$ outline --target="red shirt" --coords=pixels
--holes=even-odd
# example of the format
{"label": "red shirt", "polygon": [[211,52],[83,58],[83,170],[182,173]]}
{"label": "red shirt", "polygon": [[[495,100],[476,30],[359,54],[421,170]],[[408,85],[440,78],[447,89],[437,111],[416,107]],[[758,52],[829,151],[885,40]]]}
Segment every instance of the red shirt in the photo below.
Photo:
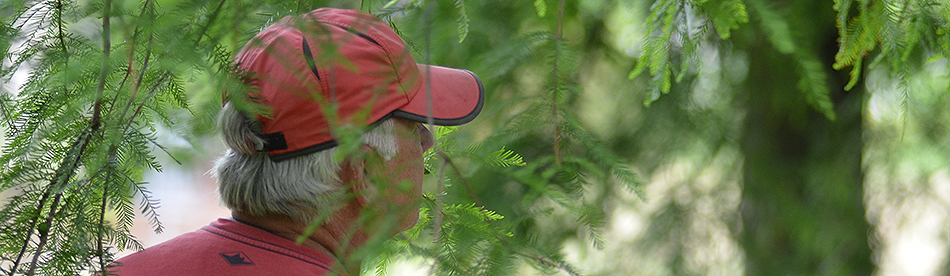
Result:
{"label": "red shirt", "polygon": [[182,235],[120,259],[111,265],[108,275],[131,276],[162,275],[173,275],[177,276],[196,275],[326,275],[333,262],[331,258],[310,248],[246,224],[226,219],[220,219],[196,231]]}

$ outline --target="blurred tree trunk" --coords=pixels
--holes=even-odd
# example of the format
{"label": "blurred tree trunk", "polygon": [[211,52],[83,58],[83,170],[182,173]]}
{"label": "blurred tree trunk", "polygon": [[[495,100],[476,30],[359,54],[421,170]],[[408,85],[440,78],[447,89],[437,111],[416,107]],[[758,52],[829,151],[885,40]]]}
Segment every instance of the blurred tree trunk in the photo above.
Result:
{"label": "blurred tree trunk", "polygon": [[807,105],[804,94],[798,89],[798,78],[788,76],[796,73],[795,54],[781,54],[765,41],[761,30],[747,30],[743,35],[747,39],[750,59],[746,103],[748,112],[741,141],[744,154],[744,181],[741,207],[742,225],[740,240],[745,250],[748,275],[871,275],[874,269],[868,239],[870,231],[863,206],[862,137],[862,107],[864,87],[859,85],[850,91],[843,91],[848,79],[846,72],[833,71],[834,55],[838,47],[832,1],[788,1],[789,9],[801,21],[791,27],[798,32],[799,53],[812,53],[820,60],[825,71],[837,118],[830,120]]}

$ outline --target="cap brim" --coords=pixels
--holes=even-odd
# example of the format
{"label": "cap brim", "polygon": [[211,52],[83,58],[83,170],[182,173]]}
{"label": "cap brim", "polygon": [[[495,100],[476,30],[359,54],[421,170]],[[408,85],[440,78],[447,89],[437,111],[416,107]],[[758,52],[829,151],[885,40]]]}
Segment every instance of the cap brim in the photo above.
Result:
{"label": "cap brim", "polygon": [[431,100],[431,113],[432,123],[436,125],[451,126],[463,124],[473,120],[481,111],[485,97],[484,88],[479,78],[473,73],[467,70],[428,65],[428,73],[431,80],[431,98],[428,94],[425,83],[427,65],[419,64],[419,70],[423,78],[423,85],[420,89],[407,104],[392,113],[393,117],[406,119],[428,124],[430,100]]}

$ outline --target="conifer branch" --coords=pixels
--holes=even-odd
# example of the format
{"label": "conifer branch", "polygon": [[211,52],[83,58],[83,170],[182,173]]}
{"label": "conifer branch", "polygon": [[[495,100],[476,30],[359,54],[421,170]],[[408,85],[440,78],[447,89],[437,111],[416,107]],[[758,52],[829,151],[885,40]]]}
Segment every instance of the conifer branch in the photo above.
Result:
{"label": "conifer branch", "polygon": [[[67,154],[64,158],[53,179],[48,187],[48,192],[52,191],[56,191],[56,195],[50,206],[50,210],[45,222],[38,227],[40,240],[38,244],[29,270],[27,275],[34,275],[38,260],[48,240],[54,217],[58,214],[57,211],[63,191],[60,189],[65,189],[70,179],[80,163],[79,162],[93,135],[92,134],[98,126],[93,124],[89,130],[83,131],[70,149],[69,153],[75,152],[75,154]],[[29,240],[27,240],[23,246],[27,246]]]}
{"label": "conifer branch", "polygon": [[558,121],[558,103],[559,81],[558,63],[560,52],[560,41],[562,37],[563,17],[565,4],[565,0],[560,0],[554,44],[555,54],[553,62],[553,87],[551,107],[551,114],[555,133],[553,147],[555,158],[555,163],[558,167],[562,164],[560,142],[561,138],[560,127]]}
{"label": "conifer branch", "polygon": [[102,33],[103,45],[103,59],[97,86],[96,95],[91,123],[93,132],[97,131],[101,123],[101,109],[103,92],[105,87],[106,78],[110,70],[111,34],[110,14],[111,6],[111,0],[104,0],[103,15],[103,29]]}
{"label": "conifer branch", "polygon": [[[100,124],[102,99],[105,86],[106,76],[109,74],[111,46],[111,28],[110,20],[111,0],[104,0],[103,15],[103,59],[97,87],[92,124],[93,132],[97,131]],[[103,182],[103,192],[98,226],[97,243],[97,254],[99,258],[100,270],[105,274],[105,262],[103,246],[104,217],[108,195],[108,180]],[[131,59],[134,58],[134,35],[130,49],[130,68],[131,66]],[[81,153],[77,158],[81,158]],[[127,71],[126,76],[130,73]]]}
{"label": "conifer branch", "polygon": [[154,37],[152,33],[150,33],[148,39],[145,51],[146,51],[141,70],[139,71],[139,75],[133,87],[132,94],[130,98],[134,99],[134,97],[138,91],[144,78],[145,73],[148,68],[149,63],[151,56],[151,51],[153,44],[153,39]]}
{"label": "conifer branch", "polygon": [[[89,128],[82,132],[70,148],[69,152],[74,154],[67,154],[49,186],[47,192],[57,191],[45,221],[38,227],[40,239],[27,274],[29,276],[35,275],[39,259],[50,237],[54,218],[60,213],[56,212],[60,206],[59,202],[62,198],[63,190],[81,163],[80,161],[90,141],[101,125],[101,111],[102,95],[105,84],[105,78],[108,73],[109,55],[111,46],[110,35],[110,16],[111,0],[105,0],[103,11],[103,62],[96,93],[97,93]],[[24,242],[24,247],[28,246],[29,239]],[[42,210],[42,204],[37,211]]]}
{"label": "conifer branch", "polygon": [[[158,89],[162,83],[166,80],[169,75],[166,71],[166,74],[163,74],[156,82],[150,90],[146,98],[150,98],[154,96],[158,91]],[[134,121],[134,118],[139,114],[141,110],[144,106],[146,102],[144,98],[139,104],[133,113],[124,127],[124,131],[123,132],[127,131]],[[122,115],[124,118],[125,112],[124,110]],[[128,103],[131,104],[132,100]]]}
{"label": "conifer branch", "polygon": [[[150,25],[154,24],[155,16],[155,9],[153,1],[149,0],[146,0],[140,13],[140,18],[146,18],[147,22],[144,23]],[[146,55],[144,59],[143,64],[142,70],[140,70],[140,76],[138,82],[140,83],[142,79],[141,77],[144,73],[148,63],[151,52],[151,46],[153,41],[154,33],[150,31],[148,38],[148,43],[146,47]],[[137,36],[140,30],[137,25],[134,37],[138,37]],[[148,16],[146,17],[146,11],[148,11]]]}
{"label": "conifer branch", "polygon": [[[62,192],[72,175],[80,164],[80,160],[91,139],[93,133],[98,131],[101,121],[101,99],[104,88],[105,76],[108,72],[110,41],[109,7],[111,6],[111,0],[105,0],[105,5],[103,13],[103,66],[100,72],[100,76],[92,118],[90,122],[90,128],[79,135],[69,151],[76,154],[67,154],[64,158],[62,163],[43,196],[38,205],[36,214],[32,220],[19,254],[11,269],[11,273],[14,273],[20,264],[31,239],[34,230],[39,230],[39,241],[31,262],[27,275],[34,275],[41,255],[49,239],[53,221],[57,214],[62,196]],[[57,28],[59,32],[57,37],[63,48],[64,54],[68,59],[68,49],[64,39],[62,12],[64,7],[62,1],[58,1],[56,6],[57,10]],[[46,201],[55,189],[56,194],[52,203],[46,220],[40,225],[36,225]]]}

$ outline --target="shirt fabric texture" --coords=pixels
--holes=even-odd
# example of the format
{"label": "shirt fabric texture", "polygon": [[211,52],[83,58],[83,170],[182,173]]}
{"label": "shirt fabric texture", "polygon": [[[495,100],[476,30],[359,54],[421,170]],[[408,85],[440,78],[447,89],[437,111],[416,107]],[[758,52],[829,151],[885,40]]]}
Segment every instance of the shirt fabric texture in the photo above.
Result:
{"label": "shirt fabric texture", "polygon": [[108,275],[128,276],[171,275],[181,276],[192,275],[327,275],[333,262],[331,258],[315,250],[249,225],[226,219],[219,219],[196,231],[182,235],[120,259],[111,265]]}

